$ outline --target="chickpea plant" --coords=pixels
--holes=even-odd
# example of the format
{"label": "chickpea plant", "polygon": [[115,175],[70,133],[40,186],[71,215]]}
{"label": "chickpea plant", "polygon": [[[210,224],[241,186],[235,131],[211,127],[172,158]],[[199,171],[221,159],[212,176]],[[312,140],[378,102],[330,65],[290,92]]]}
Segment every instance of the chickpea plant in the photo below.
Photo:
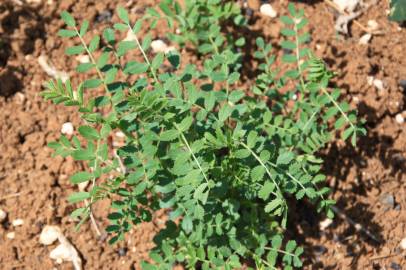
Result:
{"label": "chickpea plant", "polygon": [[[107,217],[111,223],[105,230],[111,234],[110,244],[120,240],[134,225],[152,220],[154,212],[164,208],[167,214],[166,226],[154,238],[156,246],[150,253],[151,262],[142,262],[143,269],[170,269],[179,263],[191,269],[232,269],[240,267],[243,262],[251,262],[258,269],[268,269],[301,267],[300,255],[304,252],[293,240],[285,240],[284,235],[289,215],[289,200],[307,200],[332,217],[331,207],[335,201],[328,199],[329,188],[322,186],[325,177],[320,171],[323,160],[317,157],[318,151],[338,133],[355,145],[358,135],[365,133],[347,103],[340,101],[340,89],[330,89],[329,81],[335,75],[327,69],[323,61],[314,57],[305,45],[310,35],[304,31],[307,21],[302,11],[289,4],[289,15],[281,18],[286,27],[281,30],[285,38],[280,43],[286,54],[282,58],[287,71],[273,65],[272,46],[259,37],[256,41],[259,74],[251,89],[238,89],[241,70],[237,67],[241,56],[235,52],[234,39],[227,37],[216,27],[217,38],[212,43],[209,35],[194,35],[200,31],[188,33],[192,16],[196,19],[194,28],[200,28],[199,12],[207,12],[206,8],[194,10],[190,5],[184,10],[173,1],[163,1],[163,13],[150,9],[142,19],[132,24],[125,9],[118,7],[117,12],[121,22],[103,31],[102,38],[96,35],[86,44],[85,37],[89,24],[86,20],[80,26],[68,12],[61,13],[67,28],[59,31],[60,36],[76,40],[78,45],[65,49],[68,55],[87,53],[91,62],[78,64],[77,72],[92,74],[75,88],[71,81],[50,81],[42,95],[53,102],[76,107],[84,123],[78,129],[79,136],[65,137],[49,144],[57,156],[71,156],[76,160],[87,162],[89,170],[75,173],[70,179],[73,184],[91,181],[89,190],[70,194],[68,201],[80,205],[71,215],[80,220],[79,225],[92,217],[92,210],[101,199],[111,198],[111,212]],[[182,56],[177,52],[153,54],[150,50],[151,35],[139,36],[143,22],[154,28],[158,19],[167,19],[171,27],[179,23],[183,27],[180,35],[172,36],[181,45],[186,40],[193,41],[198,49],[205,54],[201,69],[190,63],[182,63]],[[108,145],[109,135],[119,130],[126,135],[125,145],[112,152]],[[134,40],[117,40],[117,32],[133,31]],[[136,50],[142,55],[143,61],[127,60]],[[207,1],[214,10],[221,1]],[[190,4],[201,1],[185,1]]]}

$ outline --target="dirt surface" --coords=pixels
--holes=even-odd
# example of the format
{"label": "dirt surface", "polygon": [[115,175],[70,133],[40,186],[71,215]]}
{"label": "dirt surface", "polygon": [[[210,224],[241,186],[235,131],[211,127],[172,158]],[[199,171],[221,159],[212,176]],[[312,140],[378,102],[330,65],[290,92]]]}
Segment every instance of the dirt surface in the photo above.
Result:
{"label": "dirt surface", "polygon": [[[78,124],[77,115],[69,109],[44,102],[38,94],[42,89],[42,83],[50,78],[38,64],[38,57],[43,54],[50,58],[57,69],[73,74],[76,59],[63,56],[64,49],[69,43],[57,37],[57,32],[62,25],[58,14],[63,10],[71,10],[79,20],[87,19],[93,23],[95,31],[117,19],[111,15],[117,4],[126,5],[126,1],[87,0],[37,1],[22,7],[10,1],[0,0],[0,208],[7,212],[7,219],[0,225],[0,269],[72,269],[71,263],[57,264],[49,258],[49,253],[56,245],[44,246],[39,243],[39,235],[44,225],[58,225],[80,253],[86,269],[137,269],[141,259],[147,258],[148,251],[153,245],[152,239],[156,231],[163,226],[163,213],[159,213],[151,223],[140,225],[127,236],[126,241],[112,247],[99,240],[90,224],[83,225],[78,233],[74,231],[75,222],[68,215],[74,208],[66,202],[67,195],[76,189],[68,182],[68,177],[82,166],[70,159],[52,158],[46,143],[58,137],[62,124],[68,121]],[[368,135],[360,140],[357,148],[351,147],[338,140],[330,145],[323,155],[327,162],[324,168],[333,191],[332,197],[337,200],[337,208],[347,216],[347,220],[337,217],[329,227],[320,230],[319,226],[324,217],[316,215],[313,208],[304,204],[296,205],[296,215],[290,221],[289,237],[299,238],[306,247],[305,263],[307,269],[406,269],[405,251],[400,249],[399,244],[406,235],[406,124],[395,121],[396,115],[402,113],[405,118],[405,90],[399,85],[399,81],[406,78],[406,29],[388,21],[386,17],[387,1],[380,1],[358,19],[361,24],[367,25],[369,20],[375,20],[383,33],[373,37],[368,45],[361,45],[358,41],[363,32],[355,25],[350,25],[351,35],[345,38],[337,35],[334,30],[334,11],[321,1],[310,1],[310,4],[298,3],[306,12],[309,18],[312,35],[311,47],[339,74],[335,84],[347,94],[347,98],[366,120]],[[278,48],[278,32],[281,25],[277,20],[264,17],[255,9],[250,20],[251,35],[263,34]],[[145,7],[153,5],[155,1],[129,1],[127,8],[132,10],[132,20],[141,15]],[[106,224],[103,219],[108,211],[107,202],[96,209],[95,216],[101,226]],[[368,83],[368,75],[384,82],[384,89],[380,90]],[[359,224],[373,235],[376,241],[351,225],[348,218]],[[286,1],[274,2],[273,6],[280,13],[286,13]],[[24,224],[16,227],[11,224],[14,219],[22,219]],[[154,33],[155,38],[161,33]]]}

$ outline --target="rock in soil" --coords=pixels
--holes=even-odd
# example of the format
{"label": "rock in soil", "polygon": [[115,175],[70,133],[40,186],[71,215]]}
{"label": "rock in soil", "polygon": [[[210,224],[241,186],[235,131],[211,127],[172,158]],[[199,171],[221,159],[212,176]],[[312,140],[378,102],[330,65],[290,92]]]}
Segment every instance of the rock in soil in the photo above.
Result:
{"label": "rock in soil", "polygon": [[15,232],[10,232],[6,234],[6,237],[11,240],[15,238]]}
{"label": "rock in soil", "polygon": [[263,4],[262,6],[261,4],[260,10],[261,14],[262,14],[269,17],[273,18],[277,17],[277,13],[275,9],[269,4]]}
{"label": "rock in soil", "polygon": [[381,196],[381,201],[385,206],[385,210],[393,209],[395,206],[395,199],[393,195],[391,194],[385,194]]}
{"label": "rock in soil", "polygon": [[4,210],[0,209],[0,222],[2,222],[7,218],[7,214]]}
{"label": "rock in soil", "polygon": [[397,270],[402,270],[402,268],[399,264],[392,262],[390,266],[392,268],[390,269]]}
{"label": "rock in soil", "polygon": [[45,245],[49,245],[55,242],[62,234],[61,229],[57,226],[52,226],[48,225],[44,227],[40,235],[40,239],[39,240],[41,244]]}
{"label": "rock in soil", "polygon": [[406,250],[406,238],[403,238],[400,243],[399,246],[402,250]]}
{"label": "rock in soil", "polygon": [[22,219],[16,219],[12,221],[12,224],[14,227],[21,226],[25,223],[24,222]]}

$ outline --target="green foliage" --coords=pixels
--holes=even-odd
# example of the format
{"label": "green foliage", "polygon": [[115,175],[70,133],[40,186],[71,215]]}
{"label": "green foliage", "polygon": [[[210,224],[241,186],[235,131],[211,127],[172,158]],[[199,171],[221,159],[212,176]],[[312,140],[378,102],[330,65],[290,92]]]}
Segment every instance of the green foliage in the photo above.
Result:
{"label": "green foliage", "polygon": [[398,22],[402,22],[406,21],[406,0],[391,0],[390,3],[390,7],[391,7],[389,16],[390,20],[396,21]]}
{"label": "green foliage", "polygon": [[190,42],[197,50],[201,54],[212,54],[226,48],[231,50],[244,45],[245,41],[242,36],[237,39],[233,38],[229,35],[222,34],[224,31],[222,26],[227,22],[231,23],[235,27],[242,27],[246,24],[246,20],[241,13],[239,4],[234,1],[208,0],[188,0],[184,1],[184,9],[176,0],[163,0],[159,5],[158,10],[152,9],[148,9],[148,15],[155,20],[160,19],[164,19],[170,28],[175,28],[174,25],[176,25],[176,31],[168,34],[168,38],[172,41],[178,43],[181,47]]}
{"label": "green foliage", "polygon": [[[186,11],[173,1],[162,1],[160,8],[171,26],[175,17],[185,32],[178,38],[194,42],[201,49],[202,43],[211,46],[201,68],[189,63],[182,63],[181,55],[176,52],[151,56],[149,46],[151,39],[147,34],[142,40],[136,35],[145,21],[153,28],[159,13],[151,9],[146,17],[132,25],[127,12],[119,7],[117,11],[122,22],[104,30],[101,43],[98,35],[87,44],[83,38],[89,26],[88,21],[79,26],[67,12],[61,15],[68,28],[60,31],[60,36],[76,39],[80,43],[66,50],[68,55],[87,52],[92,62],[78,65],[77,72],[92,74],[75,89],[70,82],[50,81],[42,96],[57,103],[77,107],[85,124],[77,128],[82,141],[76,135],[69,139],[64,136],[48,145],[59,155],[87,162],[89,170],[75,173],[70,179],[73,184],[91,181],[92,185],[88,192],[73,193],[68,199],[71,203],[85,202],[83,206],[73,212],[72,217],[81,219],[79,226],[90,216],[91,209],[100,199],[111,198],[110,224],[106,229],[112,236],[110,244],[120,240],[135,224],[151,221],[154,212],[165,208],[169,216],[165,226],[155,238],[156,248],[149,254],[154,263],[143,263],[143,269],[171,269],[174,264],[181,263],[190,269],[200,265],[202,269],[232,269],[241,267],[242,259],[250,259],[258,269],[268,269],[301,267],[300,257],[304,250],[293,241],[283,240],[289,214],[288,199],[307,200],[317,205],[319,211],[325,211],[331,218],[334,201],[327,198],[329,189],[320,185],[326,177],[320,172],[323,161],[315,155],[340,131],[344,140],[350,138],[354,146],[358,135],[366,132],[356,121],[356,115],[345,102],[340,101],[340,90],[329,88],[329,81],[334,74],[328,70],[322,60],[315,58],[305,46],[310,37],[304,30],[307,23],[302,11],[289,4],[290,17],[281,17],[286,26],[281,33],[286,37],[281,43],[283,50],[284,74],[273,68],[272,46],[259,37],[256,41],[258,49],[254,56],[258,59],[260,72],[250,92],[238,89],[240,72],[236,66],[239,56],[228,47],[210,43],[210,35],[200,36],[199,32],[208,24],[220,25],[222,19],[239,13],[232,8],[235,4],[209,1],[186,1]],[[108,146],[110,134],[120,129],[126,136],[125,145],[117,149],[114,155]],[[130,31],[136,36],[134,41],[116,41],[116,31]],[[144,61],[124,61],[124,57],[132,50],[140,51]],[[104,94],[100,96],[101,89],[89,91],[94,88],[104,88]],[[173,68],[164,68],[165,63]],[[207,14],[217,14],[212,18]]]}

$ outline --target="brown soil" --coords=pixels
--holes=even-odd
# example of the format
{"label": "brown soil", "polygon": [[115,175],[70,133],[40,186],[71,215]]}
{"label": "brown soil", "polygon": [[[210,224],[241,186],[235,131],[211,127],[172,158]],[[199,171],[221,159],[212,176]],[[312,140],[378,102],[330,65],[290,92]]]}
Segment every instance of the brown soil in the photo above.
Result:
{"label": "brown soil", "polygon": [[[71,269],[71,263],[56,264],[48,257],[49,253],[55,246],[42,246],[38,240],[42,227],[47,224],[60,226],[65,234],[80,252],[85,269],[134,269],[153,246],[153,234],[162,227],[163,213],[154,217],[154,222],[140,225],[127,236],[126,241],[112,247],[99,240],[89,224],[82,226],[80,232],[74,232],[75,222],[68,217],[73,207],[66,202],[66,196],[75,189],[67,178],[81,166],[70,159],[52,158],[46,143],[58,137],[62,123],[68,121],[79,123],[76,114],[71,110],[45,102],[37,95],[42,89],[42,83],[49,79],[36,60],[42,54],[48,55],[58,69],[74,74],[73,69],[76,60],[63,57],[63,52],[68,43],[57,37],[56,33],[62,25],[58,15],[63,9],[73,11],[80,20],[87,19],[94,23],[95,31],[108,23],[110,13],[120,3],[125,6],[126,1],[100,1],[74,0],[54,1],[50,4],[32,4],[22,7],[8,1],[0,0],[0,130],[0,208],[7,212],[8,218],[0,227],[0,269]],[[323,218],[316,215],[313,208],[307,205],[296,205],[297,214],[291,221],[290,237],[298,237],[307,248],[305,259],[307,269],[401,269],[406,266],[405,253],[399,247],[399,242],[406,237],[406,183],[405,179],[406,125],[395,122],[395,115],[406,110],[404,91],[399,85],[399,81],[406,78],[406,30],[387,20],[385,11],[388,7],[386,1],[381,1],[358,19],[365,26],[368,20],[376,20],[384,34],[374,37],[368,45],[357,44],[362,32],[355,25],[351,26],[351,36],[346,38],[338,37],[334,30],[334,12],[321,1],[310,1],[310,4],[297,4],[305,8],[313,35],[310,45],[339,75],[335,83],[347,93],[347,97],[367,121],[368,135],[361,139],[357,148],[350,147],[339,140],[331,144],[323,155],[327,162],[325,168],[337,207],[350,218],[371,232],[379,242],[356,230],[346,221],[337,217],[327,230],[319,231],[319,223]],[[280,23],[262,16],[255,10],[251,21],[251,37],[262,33],[277,46]],[[135,8],[133,19],[155,1],[132,1],[130,8]],[[385,90],[379,91],[367,83],[367,76],[373,76],[386,82]],[[101,225],[106,225],[103,219],[107,212],[107,205],[100,205],[94,215]],[[285,13],[287,3],[275,1],[274,6],[280,13]],[[14,228],[10,222],[18,218],[24,219],[24,225]],[[6,235],[15,231],[15,239],[8,239]]]}

